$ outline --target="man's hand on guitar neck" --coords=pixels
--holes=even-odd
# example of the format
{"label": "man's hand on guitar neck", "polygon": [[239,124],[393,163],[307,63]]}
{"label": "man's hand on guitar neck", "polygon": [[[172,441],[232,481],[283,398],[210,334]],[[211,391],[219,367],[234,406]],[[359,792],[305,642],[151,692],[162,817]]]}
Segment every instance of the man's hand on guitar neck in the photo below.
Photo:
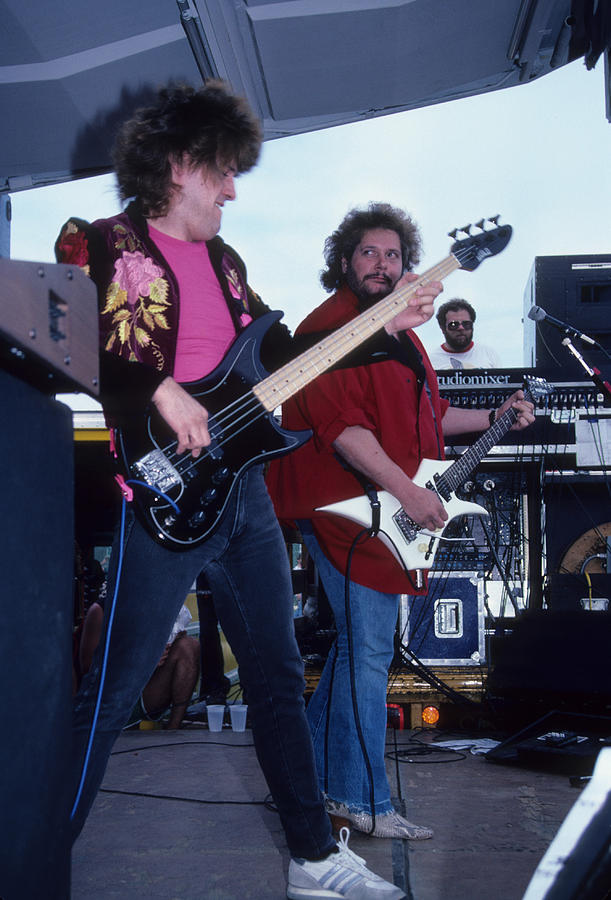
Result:
{"label": "man's hand on guitar neck", "polygon": [[509,397],[496,412],[496,420],[508,409],[513,407],[517,417],[516,421],[512,426],[511,430],[521,430],[534,423],[535,419],[533,403],[524,399],[524,391],[518,390]]}
{"label": "man's hand on guitar neck", "polygon": [[[434,301],[443,290],[443,284],[438,281],[431,281],[419,287],[409,301],[407,308],[398,313],[384,328],[391,335],[411,328],[415,328],[429,320],[434,312]],[[395,286],[394,291],[403,288],[407,288],[413,283],[418,281],[420,277],[414,273],[405,273]]]}
{"label": "man's hand on guitar neck", "polygon": [[177,453],[180,454],[187,450],[191,450],[193,458],[199,456],[202,448],[212,443],[207,426],[208,416],[206,409],[169,375],[158,387],[153,395],[152,400],[161,416],[176,435],[178,442]]}
{"label": "man's hand on guitar neck", "polygon": [[[443,418],[442,425],[444,436],[450,436],[472,432],[484,432],[491,426],[493,410],[482,408],[469,409],[449,406]],[[494,421],[498,420],[508,409],[513,407],[517,416],[516,422],[512,426],[511,430],[521,430],[532,424],[535,420],[533,403],[524,399],[524,392],[520,390],[515,392],[495,411]]]}

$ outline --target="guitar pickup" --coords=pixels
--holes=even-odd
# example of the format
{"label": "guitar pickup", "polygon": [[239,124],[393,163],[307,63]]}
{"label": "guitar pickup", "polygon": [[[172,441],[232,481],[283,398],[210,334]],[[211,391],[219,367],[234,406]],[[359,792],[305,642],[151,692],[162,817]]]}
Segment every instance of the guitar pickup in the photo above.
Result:
{"label": "guitar pickup", "polygon": [[174,467],[168,460],[161,450],[155,449],[144,456],[133,464],[133,470],[141,479],[159,491],[165,493],[171,488],[177,486],[181,486],[183,482],[177,471]]}
{"label": "guitar pickup", "polygon": [[208,430],[210,435],[211,441],[210,445],[206,448],[206,452],[209,458],[216,461],[221,460],[224,454],[221,445],[222,430],[219,429],[213,417],[209,417],[208,422]]}
{"label": "guitar pickup", "polygon": [[443,498],[447,503],[451,498],[451,492],[448,487],[444,488],[441,482],[441,478],[438,473],[433,476],[433,484],[429,481],[426,485],[427,488],[435,492]]}

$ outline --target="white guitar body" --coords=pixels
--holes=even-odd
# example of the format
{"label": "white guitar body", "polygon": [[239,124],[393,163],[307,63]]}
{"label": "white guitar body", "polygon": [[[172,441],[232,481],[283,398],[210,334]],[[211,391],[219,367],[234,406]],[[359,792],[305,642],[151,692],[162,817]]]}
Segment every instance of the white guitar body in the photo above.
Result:
{"label": "white guitar body", "polygon": [[[458,499],[455,494],[490,450],[510,429],[517,419],[517,415],[513,407],[509,407],[496,420],[456,461],[423,459],[413,480],[416,485],[435,491],[448,513],[448,521],[463,515],[488,515],[487,509],[477,504]],[[443,538],[443,532],[448,525],[435,531],[420,528],[409,516],[390,492],[380,491],[378,497],[380,504],[380,519],[378,537],[407,570],[426,570],[431,569],[440,540],[462,541],[467,538]],[[368,529],[372,528],[372,509],[368,496],[364,495],[320,507],[316,510],[343,516]],[[553,387],[542,379],[526,377],[524,399],[531,402],[551,394]]]}
{"label": "white guitar body", "polygon": [[[380,504],[380,530],[377,536],[393,554],[401,564],[409,570],[431,569],[440,540],[459,541],[463,538],[443,538],[443,532],[445,528],[432,531],[414,525],[393,495],[385,491],[378,491],[378,497]],[[366,528],[372,527],[372,511],[368,497],[364,495],[320,507],[316,510],[328,512],[343,516]],[[416,485],[434,489],[434,476],[440,475],[453,465],[452,461],[423,459],[413,480]],[[448,501],[438,495],[449,516],[448,522],[456,517],[466,515],[488,515],[487,509],[475,503],[461,500],[452,493]]]}

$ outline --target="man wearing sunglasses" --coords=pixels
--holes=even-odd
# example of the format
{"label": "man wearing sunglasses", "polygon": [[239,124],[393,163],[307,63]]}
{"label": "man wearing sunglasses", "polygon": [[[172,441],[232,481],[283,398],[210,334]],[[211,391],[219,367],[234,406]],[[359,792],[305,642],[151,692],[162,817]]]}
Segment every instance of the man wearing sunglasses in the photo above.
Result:
{"label": "man wearing sunglasses", "polygon": [[444,336],[444,341],[441,346],[430,350],[428,354],[434,369],[488,368],[501,366],[498,355],[494,349],[480,342],[474,343],[473,332],[476,312],[467,301],[457,298],[448,301],[440,306],[436,317]]}

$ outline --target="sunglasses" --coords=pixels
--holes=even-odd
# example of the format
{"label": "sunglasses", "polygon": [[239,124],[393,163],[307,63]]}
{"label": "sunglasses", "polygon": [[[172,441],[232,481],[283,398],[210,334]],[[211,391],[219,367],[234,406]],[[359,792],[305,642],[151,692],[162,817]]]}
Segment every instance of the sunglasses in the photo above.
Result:
{"label": "sunglasses", "polygon": [[455,331],[462,327],[465,330],[473,330],[473,323],[470,321],[451,321],[447,323],[446,328],[451,331]]}

